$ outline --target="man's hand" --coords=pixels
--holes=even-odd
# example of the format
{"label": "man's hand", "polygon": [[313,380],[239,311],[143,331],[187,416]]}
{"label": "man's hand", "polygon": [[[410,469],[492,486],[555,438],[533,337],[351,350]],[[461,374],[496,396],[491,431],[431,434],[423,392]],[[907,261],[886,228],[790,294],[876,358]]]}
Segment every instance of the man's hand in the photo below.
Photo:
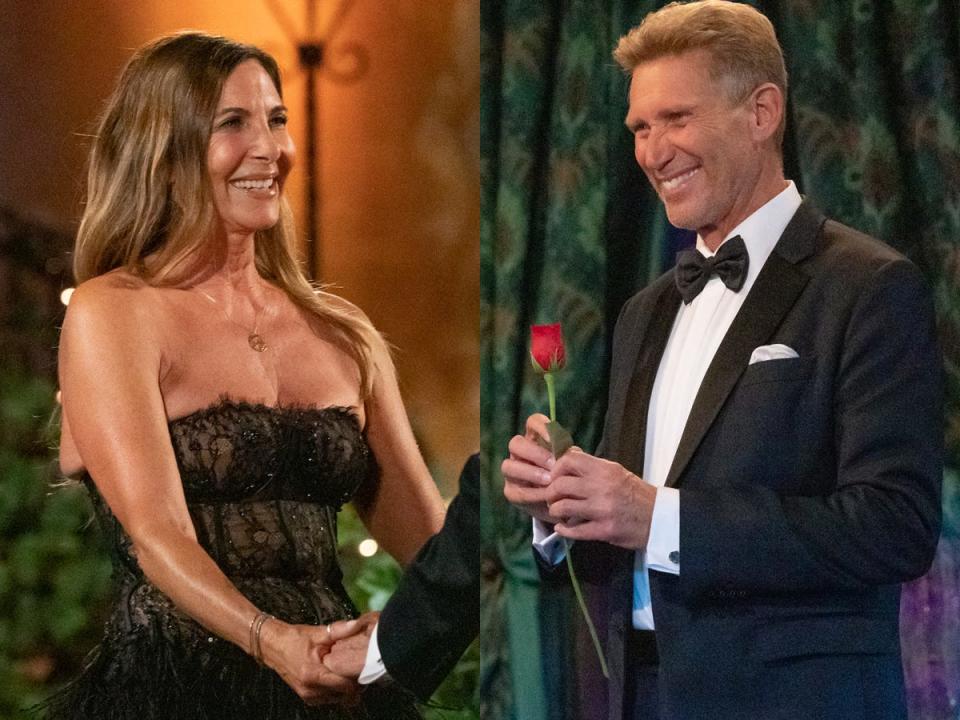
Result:
{"label": "man's hand", "polygon": [[644,549],[648,539],[656,489],[617,463],[598,458],[573,448],[557,461],[550,474],[550,481],[544,489],[549,515],[556,524],[554,530],[564,537],[580,540],[598,540],[629,549]]}
{"label": "man's hand", "polygon": [[[332,703],[349,705],[356,702],[358,690],[357,683],[331,672],[323,663],[323,658],[328,654],[335,639],[331,627],[310,625],[294,625],[271,619],[264,623],[261,638],[264,661],[309,705],[318,705]],[[353,622],[338,629],[340,634],[356,633],[361,624]]]}
{"label": "man's hand", "polygon": [[333,644],[329,651],[323,658],[323,662],[327,669],[339,676],[355,680],[359,677],[365,665],[370,636],[379,618],[379,612],[368,612],[349,624],[342,621],[332,624],[330,633]]}
{"label": "man's hand", "polygon": [[551,480],[550,472],[554,465],[554,459],[551,452],[537,443],[536,438],[541,438],[549,444],[549,435],[546,428],[549,418],[541,414],[534,414],[527,419],[525,436],[517,435],[512,438],[509,444],[509,457],[501,463],[501,472],[504,478],[504,495],[509,502],[531,516],[547,523],[554,523],[556,519],[549,514],[547,507],[547,490]]}
{"label": "man's hand", "polygon": [[342,677],[353,679],[357,679],[361,673],[365,664],[370,637],[365,634],[359,634],[337,641],[329,652],[323,659],[324,665],[332,672]]}

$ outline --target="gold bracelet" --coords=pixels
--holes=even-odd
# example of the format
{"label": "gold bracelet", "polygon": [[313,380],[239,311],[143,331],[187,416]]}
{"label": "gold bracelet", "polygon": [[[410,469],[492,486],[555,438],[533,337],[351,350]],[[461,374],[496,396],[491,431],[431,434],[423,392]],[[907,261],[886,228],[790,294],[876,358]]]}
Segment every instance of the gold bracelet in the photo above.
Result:
{"label": "gold bracelet", "polygon": [[255,629],[255,652],[256,650],[255,658],[259,665],[263,666],[261,639],[261,630],[266,621],[273,618],[273,616],[267,613],[262,613],[261,617],[260,617]]}
{"label": "gold bracelet", "polygon": [[259,665],[263,666],[261,642],[260,637],[263,624],[268,620],[273,618],[273,616],[260,610],[250,623],[249,631],[250,639],[250,653]]}

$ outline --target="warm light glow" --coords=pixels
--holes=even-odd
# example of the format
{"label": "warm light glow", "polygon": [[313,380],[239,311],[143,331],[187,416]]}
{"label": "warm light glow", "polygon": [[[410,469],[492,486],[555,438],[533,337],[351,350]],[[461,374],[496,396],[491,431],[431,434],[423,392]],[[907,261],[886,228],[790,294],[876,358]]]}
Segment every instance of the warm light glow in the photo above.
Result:
{"label": "warm light glow", "polygon": [[364,557],[371,557],[378,551],[378,545],[375,540],[368,538],[359,543],[358,548],[359,554]]}
{"label": "warm light glow", "polygon": [[69,304],[70,300],[75,288],[70,287],[65,289],[61,292],[60,299],[65,306]]}

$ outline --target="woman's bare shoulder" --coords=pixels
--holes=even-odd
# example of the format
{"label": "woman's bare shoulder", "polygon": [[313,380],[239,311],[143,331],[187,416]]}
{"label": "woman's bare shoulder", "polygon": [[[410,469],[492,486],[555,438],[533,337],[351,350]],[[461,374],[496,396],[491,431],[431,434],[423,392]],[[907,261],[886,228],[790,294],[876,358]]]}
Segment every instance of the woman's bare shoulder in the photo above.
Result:
{"label": "woman's bare shoulder", "polygon": [[163,316],[162,298],[158,291],[143,280],[125,271],[114,271],[80,283],[70,297],[61,333],[60,352],[61,363],[81,348],[94,344],[105,350],[125,356],[142,359],[158,350]]}
{"label": "woman's bare shoulder", "polygon": [[71,300],[71,304],[75,296],[90,301],[125,298],[129,300],[148,295],[153,288],[142,278],[123,268],[120,268],[87,280],[77,286]]}
{"label": "woman's bare shoulder", "polygon": [[109,321],[114,330],[121,331],[128,325],[134,327],[148,315],[156,313],[159,308],[159,299],[158,289],[126,270],[119,269],[90,279],[77,286],[70,298],[64,324],[65,328],[83,322],[100,319]]}
{"label": "woman's bare shoulder", "polygon": [[88,410],[110,395],[104,392],[104,385],[146,386],[157,376],[161,355],[156,324],[152,320],[157,314],[156,290],[136,276],[125,271],[114,271],[80,283],[70,297],[59,342],[59,372],[64,410],[61,427],[60,464],[64,474],[74,474],[84,467],[68,419],[70,407]]}
{"label": "woman's bare shoulder", "polygon": [[352,317],[357,321],[367,326],[370,332],[368,338],[377,347],[370,347],[375,352],[386,350],[386,345],[384,339],[366,312],[356,304],[340,295],[327,289],[317,289],[315,292],[319,300],[331,308],[344,314]]}

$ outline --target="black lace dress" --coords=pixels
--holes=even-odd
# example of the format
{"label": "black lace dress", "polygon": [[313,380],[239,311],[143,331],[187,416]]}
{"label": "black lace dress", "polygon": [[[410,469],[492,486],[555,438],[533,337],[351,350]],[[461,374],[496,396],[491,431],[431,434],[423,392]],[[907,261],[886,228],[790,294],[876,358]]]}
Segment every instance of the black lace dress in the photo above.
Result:
{"label": "black lace dress", "polygon": [[[277,408],[226,400],[170,423],[169,428],[188,506],[200,544],[244,595],[258,607],[289,623],[321,624],[357,615],[343,587],[336,551],[336,512],[376,471],[375,461],[352,413],[344,408]],[[400,691],[373,685],[363,691],[360,705],[307,707],[272,670],[260,666],[238,647],[211,634],[181,611],[145,578],[137,563],[129,539],[86,477],[97,515],[113,552],[116,599],[103,639],[82,676],[39,708],[42,716],[54,720],[254,719],[315,720],[420,718],[411,701]]]}

